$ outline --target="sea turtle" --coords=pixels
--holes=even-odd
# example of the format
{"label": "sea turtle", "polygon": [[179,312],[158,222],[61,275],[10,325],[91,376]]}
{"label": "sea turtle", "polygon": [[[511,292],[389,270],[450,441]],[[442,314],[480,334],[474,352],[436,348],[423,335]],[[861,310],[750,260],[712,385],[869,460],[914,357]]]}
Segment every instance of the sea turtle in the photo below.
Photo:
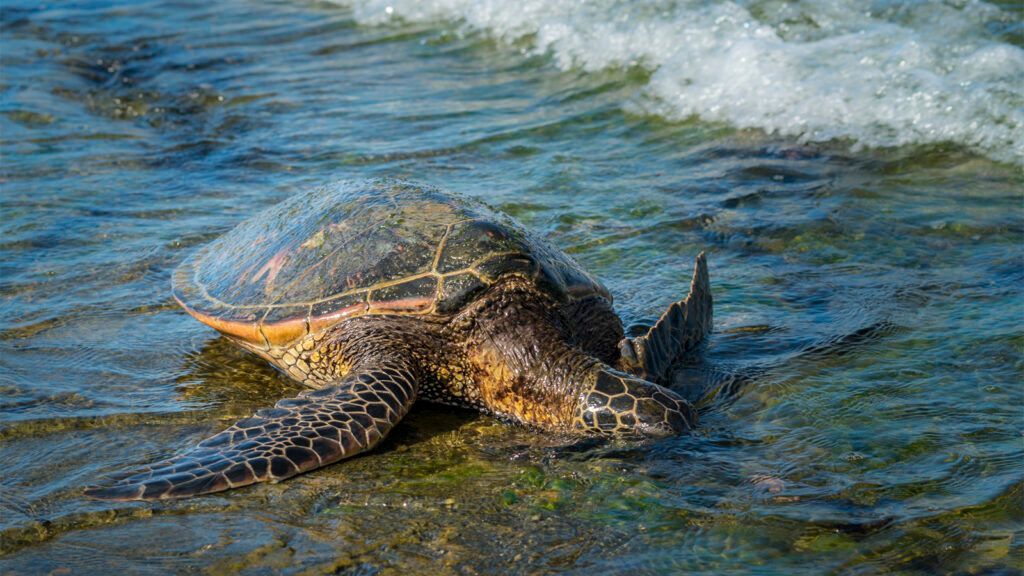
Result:
{"label": "sea turtle", "polygon": [[659,384],[674,361],[698,344],[710,330],[712,304],[704,255],[698,255],[688,298],[674,303],[647,333],[628,340],[605,287],[563,252],[482,203],[427,185],[392,179],[341,182],[292,197],[246,221],[187,258],[173,273],[173,296],[187,312],[311,389],[241,421],[169,460],[127,473],[111,485],[86,489],[91,497],[120,500],[165,499],[211,493],[263,481],[279,481],[373,448],[402,418],[417,398],[476,409],[539,428],[566,432],[661,436],[685,431],[696,424],[697,414],[687,401]]}

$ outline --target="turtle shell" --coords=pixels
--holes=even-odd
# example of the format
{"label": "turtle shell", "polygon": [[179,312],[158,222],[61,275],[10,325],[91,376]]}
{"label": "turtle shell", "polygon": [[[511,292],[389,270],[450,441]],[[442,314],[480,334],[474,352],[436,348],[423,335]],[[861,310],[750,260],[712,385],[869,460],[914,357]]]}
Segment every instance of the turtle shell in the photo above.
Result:
{"label": "turtle shell", "polygon": [[560,301],[596,294],[610,299],[606,289],[566,254],[525,230],[508,217],[478,202],[431,186],[392,179],[379,179],[364,181],[345,181],[291,197],[251,218],[187,258],[173,274],[173,296],[192,315],[220,331],[263,348],[281,346],[355,316],[366,314],[455,314],[499,278],[514,274],[528,279]]}

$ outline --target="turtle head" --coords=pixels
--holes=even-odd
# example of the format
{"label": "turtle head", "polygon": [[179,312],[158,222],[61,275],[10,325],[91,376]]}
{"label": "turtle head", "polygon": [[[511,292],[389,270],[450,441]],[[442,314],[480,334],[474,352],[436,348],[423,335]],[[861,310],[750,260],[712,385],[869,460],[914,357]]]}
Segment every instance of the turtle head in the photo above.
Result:
{"label": "turtle head", "polygon": [[595,381],[581,396],[582,401],[578,409],[575,424],[577,428],[608,434],[638,434],[649,437],[664,437],[685,432],[696,425],[698,417],[696,411],[689,402],[667,389],[652,383],[609,368],[597,368]]}

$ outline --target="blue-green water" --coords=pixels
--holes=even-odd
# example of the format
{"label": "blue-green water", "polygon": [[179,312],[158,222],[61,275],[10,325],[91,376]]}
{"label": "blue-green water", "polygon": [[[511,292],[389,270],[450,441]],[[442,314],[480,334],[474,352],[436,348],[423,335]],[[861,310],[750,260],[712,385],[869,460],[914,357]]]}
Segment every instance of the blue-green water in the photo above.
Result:
{"label": "blue-green water", "polygon": [[[885,3],[871,5],[888,24],[850,22],[881,34],[909,34],[923,52],[942,43],[927,31],[946,28],[975,66],[961,78],[954,64],[946,81],[984,83],[970,94],[930,82],[946,108],[905,110],[902,99],[851,100],[844,121],[793,102],[767,110],[726,91],[722,107],[678,105],[742,84],[743,75],[716,83],[683,67],[615,43],[636,36],[608,34],[609,58],[578,37],[595,20],[557,18],[524,8],[521,23],[487,1],[472,10],[451,2],[381,20],[379,7],[300,2],[81,2],[47,6],[16,0],[3,4],[0,43],[0,573],[398,573],[1015,574],[1024,569],[1024,219],[1017,88],[999,83],[1019,72],[1020,8],[969,4],[924,8],[938,22]],[[702,356],[680,369],[674,387],[702,404],[702,426],[693,434],[646,444],[559,441],[471,413],[420,405],[379,450],[290,481],[179,502],[123,505],[83,499],[81,489],[107,474],[165,457],[298,389],[260,361],[239,351],[175,307],[169,291],[170,271],[189,251],[291,193],[328,180],[381,175],[412,177],[482,198],[545,234],[606,282],[627,325],[649,322],[686,290],[693,254],[707,250],[716,302],[716,330]],[[812,39],[806,21],[835,41],[825,23],[837,4],[805,3],[801,15],[771,3],[727,4],[778,30],[784,51]],[[778,79],[784,90],[819,94],[812,60],[801,60]],[[903,60],[923,79],[935,59]],[[798,117],[808,123],[794,132],[775,125]],[[863,71],[849,86],[870,84],[876,77]],[[905,128],[930,123],[945,127],[937,133]],[[873,46],[854,60],[880,59]],[[667,32],[651,27],[651,46]]]}

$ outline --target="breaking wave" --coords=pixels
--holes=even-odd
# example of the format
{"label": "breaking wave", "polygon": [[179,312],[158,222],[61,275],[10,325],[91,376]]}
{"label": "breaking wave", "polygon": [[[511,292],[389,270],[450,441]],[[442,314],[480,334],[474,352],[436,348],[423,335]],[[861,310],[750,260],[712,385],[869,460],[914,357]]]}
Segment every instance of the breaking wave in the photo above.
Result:
{"label": "breaking wave", "polygon": [[640,92],[622,104],[626,110],[678,120],[693,117],[794,137],[804,141],[851,140],[855,146],[881,147],[952,142],[997,160],[1024,165],[1024,51],[1012,41],[1021,35],[1021,16],[987,3],[968,1],[863,2],[859,0],[759,1],[748,2],[577,0],[370,0],[352,6],[357,22],[376,25],[390,21],[455,23],[464,32],[482,32],[532,54],[548,54],[561,69],[601,70],[640,66],[651,73]]}

